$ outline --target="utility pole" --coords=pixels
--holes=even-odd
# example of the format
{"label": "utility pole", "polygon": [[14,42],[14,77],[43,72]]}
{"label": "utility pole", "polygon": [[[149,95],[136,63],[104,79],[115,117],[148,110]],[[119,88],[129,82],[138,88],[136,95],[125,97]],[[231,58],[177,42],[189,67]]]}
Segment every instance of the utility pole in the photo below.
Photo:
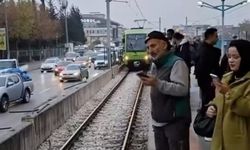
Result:
{"label": "utility pole", "polygon": [[222,20],[221,35],[221,45],[222,55],[220,56],[225,56],[223,55],[227,52],[225,52],[224,39],[224,24],[225,10],[225,0],[221,0],[222,2],[221,8],[222,16]]}
{"label": "utility pole", "polygon": [[188,17],[186,15],[185,22],[186,27],[188,24]]}
{"label": "utility pole", "polygon": [[110,2],[113,0],[106,0],[107,17],[107,22],[106,20],[107,28],[107,42],[108,58],[108,65],[111,70],[112,76],[112,78],[114,78],[114,74],[113,72],[112,65],[111,50],[110,42],[111,40],[111,36],[110,21]]}
{"label": "utility pole", "polygon": [[187,35],[187,29],[188,21],[188,17],[186,15],[185,20],[185,31]]}
{"label": "utility pole", "polygon": [[62,3],[62,7],[65,11],[65,31],[66,43],[66,47],[70,48],[69,47],[68,42],[69,42],[68,33],[68,29],[67,16],[67,11],[68,1],[67,0],[63,0]]}
{"label": "utility pole", "polygon": [[6,35],[6,43],[7,55],[7,59],[10,59],[10,54],[9,41],[9,37],[8,22],[8,18],[7,14],[8,16],[7,7],[7,2],[8,1],[4,0],[4,7],[5,17],[5,21]]}
{"label": "utility pole", "polygon": [[159,31],[161,31],[161,17],[159,17]]}

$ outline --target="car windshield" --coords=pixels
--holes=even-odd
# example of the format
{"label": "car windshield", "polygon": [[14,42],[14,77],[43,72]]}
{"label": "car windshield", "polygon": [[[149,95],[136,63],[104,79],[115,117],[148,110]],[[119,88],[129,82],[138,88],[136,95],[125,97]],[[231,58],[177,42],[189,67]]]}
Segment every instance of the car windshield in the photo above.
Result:
{"label": "car windshield", "polygon": [[14,68],[16,68],[16,62],[14,61],[0,61],[0,69]]}
{"label": "car windshield", "polygon": [[127,35],[126,42],[126,50],[129,51],[144,51],[146,50],[146,46],[145,42],[146,34],[130,34],[132,35]]}
{"label": "car windshield", "polygon": [[49,59],[44,62],[46,63],[56,63],[56,60],[54,59]]}
{"label": "car windshield", "polygon": [[98,55],[96,58],[96,60],[107,60],[107,58],[108,60],[107,55]]}
{"label": "car windshield", "polygon": [[84,57],[79,57],[75,60],[78,61],[88,61],[90,59],[86,56]]}
{"label": "car windshield", "polygon": [[76,53],[66,53],[66,55],[64,56],[69,57],[75,57],[79,55]]}
{"label": "car windshield", "polygon": [[67,70],[79,70],[79,66],[77,65],[69,65],[68,67],[67,65]]}
{"label": "car windshield", "polygon": [[0,77],[0,87],[1,87],[5,86],[6,78],[4,77]]}
{"label": "car windshield", "polygon": [[68,62],[62,61],[64,62],[60,62],[56,65],[59,66],[66,66],[72,62]]}

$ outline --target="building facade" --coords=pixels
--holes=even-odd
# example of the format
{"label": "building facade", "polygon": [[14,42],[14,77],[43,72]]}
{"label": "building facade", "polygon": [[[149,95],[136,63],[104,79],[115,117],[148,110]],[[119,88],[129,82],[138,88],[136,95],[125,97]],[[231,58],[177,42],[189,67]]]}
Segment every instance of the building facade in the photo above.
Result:
{"label": "building facade", "polygon": [[[107,42],[107,27],[105,15],[97,12],[93,12],[91,13],[82,15],[82,21],[84,30],[87,40],[87,42],[89,45],[95,41],[97,41],[97,40],[104,44],[108,43]],[[111,41],[118,44],[121,42],[122,38],[122,33],[124,30],[123,26],[119,23],[111,20]]]}

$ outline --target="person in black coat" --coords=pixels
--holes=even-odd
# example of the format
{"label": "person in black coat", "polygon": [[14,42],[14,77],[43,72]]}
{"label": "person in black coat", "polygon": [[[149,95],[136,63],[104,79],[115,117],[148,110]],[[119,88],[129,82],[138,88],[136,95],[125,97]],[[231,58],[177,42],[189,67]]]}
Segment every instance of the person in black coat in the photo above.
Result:
{"label": "person in black coat", "polygon": [[221,50],[218,48],[214,47],[218,39],[217,29],[213,28],[210,28],[205,31],[205,40],[201,44],[198,50],[199,54],[195,67],[195,73],[198,84],[200,88],[200,94],[202,101],[202,108],[204,108],[215,96],[215,88],[213,84],[212,83],[212,79],[210,76],[211,73],[216,75],[220,77],[221,79],[222,74],[219,63],[220,61],[221,54]]}
{"label": "person in black coat", "polygon": [[177,32],[175,33],[174,33],[173,37],[174,41],[176,44],[175,51],[175,55],[176,55],[182,58],[185,62],[189,69],[190,72],[191,66],[191,57],[190,44],[188,40],[184,38],[184,35],[178,32]]}

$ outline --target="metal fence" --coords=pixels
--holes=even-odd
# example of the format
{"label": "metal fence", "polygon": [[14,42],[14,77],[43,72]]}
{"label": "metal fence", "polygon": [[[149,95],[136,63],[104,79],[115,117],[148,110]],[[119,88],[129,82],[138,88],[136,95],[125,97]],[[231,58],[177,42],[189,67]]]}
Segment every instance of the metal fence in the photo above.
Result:
{"label": "metal fence", "polygon": [[[65,52],[65,49],[63,48],[51,48],[51,49],[29,50],[18,50],[20,51],[15,50],[11,50],[10,53],[10,58],[13,58],[18,59],[19,62],[23,62],[38,61],[51,57],[63,57]],[[6,58],[6,52],[2,52],[1,58]]]}

